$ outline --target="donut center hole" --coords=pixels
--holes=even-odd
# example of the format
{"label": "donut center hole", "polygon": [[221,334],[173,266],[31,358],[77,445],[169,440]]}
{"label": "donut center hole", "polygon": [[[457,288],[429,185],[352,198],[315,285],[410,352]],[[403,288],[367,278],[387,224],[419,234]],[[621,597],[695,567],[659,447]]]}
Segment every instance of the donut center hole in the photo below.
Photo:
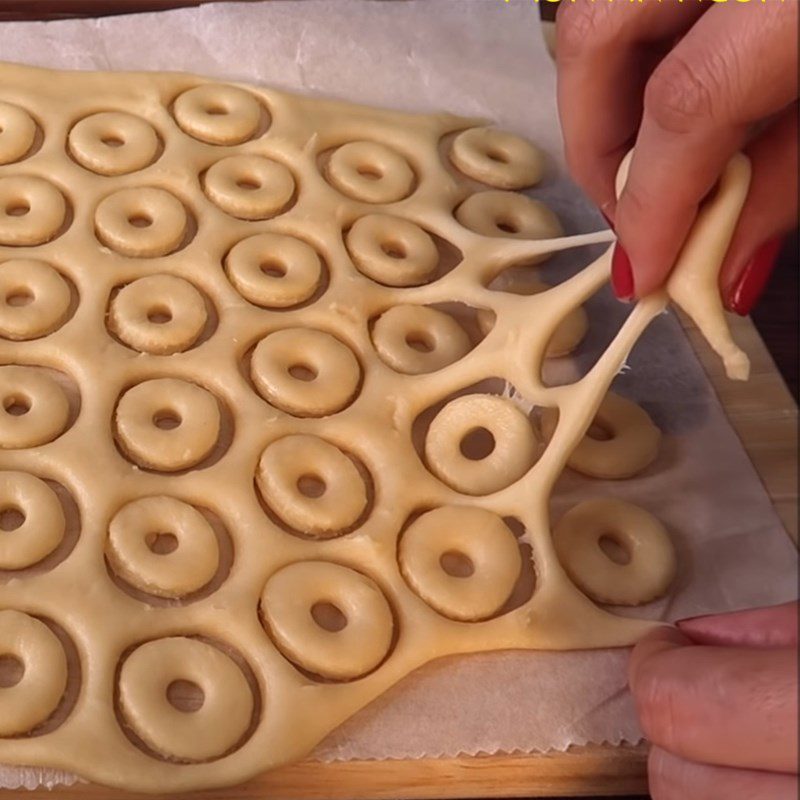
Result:
{"label": "donut center hole", "polygon": [[356,170],[359,175],[370,180],[378,180],[383,178],[383,172],[376,166],[367,164],[365,165],[360,165]]}
{"label": "donut center hole", "polygon": [[34,299],[33,293],[27,288],[22,287],[13,290],[8,293],[5,298],[5,302],[7,305],[17,307],[29,305]]}
{"label": "donut center hole", "polygon": [[145,228],[150,227],[153,223],[153,219],[149,216],[143,213],[139,214],[134,214],[128,218],[128,223],[132,226],[138,228]]}
{"label": "donut center hole", "polygon": [[515,234],[520,231],[520,226],[515,221],[505,217],[497,219],[495,223],[497,228],[503,232]]}
{"label": "donut center hole", "polygon": [[474,564],[470,558],[465,554],[459,551],[447,551],[441,555],[439,562],[442,569],[448,575],[457,578],[469,578],[474,574],[475,570]]}
{"label": "donut center hole", "polygon": [[17,685],[23,677],[25,670],[24,663],[17,657],[11,654],[0,655],[0,689],[5,688],[10,688]]}
{"label": "donut center hole", "polygon": [[236,186],[241,189],[249,191],[254,191],[262,188],[262,183],[253,177],[244,177],[236,181]]}
{"label": "donut center hole", "polygon": [[407,251],[403,244],[395,241],[381,243],[381,249],[384,254],[395,259],[403,259],[407,257]]}
{"label": "donut center hole", "polygon": [[316,379],[319,373],[313,367],[303,364],[296,364],[289,367],[288,372],[295,379],[306,382],[310,382]]}
{"label": "donut center hole", "polygon": [[29,412],[31,408],[31,402],[28,397],[14,394],[6,397],[3,402],[3,408],[6,413],[12,416],[22,416]]}
{"label": "donut center hole", "polygon": [[166,306],[155,306],[148,311],[147,318],[150,323],[157,324],[165,324],[173,320],[172,312]]}
{"label": "donut center hole", "polygon": [[5,507],[0,510],[0,530],[7,532],[13,531],[21,527],[25,521],[26,517],[23,511],[17,506],[10,505]]}
{"label": "donut center hole", "polygon": [[283,278],[287,273],[286,267],[282,264],[276,261],[267,260],[261,263],[260,266],[260,271],[266,276],[272,278]]}
{"label": "donut center hole", "polygon": [[210,105],[205,110],[206,114],[213,116],[223,116],[229,113],[227,109],[220,105]]}
{"label": "donut center hole", "polygon": [[155,413],[152,418],[153,424],[158,428],[162,430],[171,430],[180,426],[182,422],[181,416],[173,410],[167,409],[163,409]]}
{"label": "donut center hole", "polygon": [[310,612],[312,617],[317,625],[324,630],[333,633],[339,632],[347,626],[347,619],[343,612],[332,603],[325,601],[320,601],[313,605]]}
{"label": "donut center hole", "polygon": [[6,216],[19,217],[27,215],[31,209],[30,205],[27,201],[21,200],[17,200],[9,203],[5,209]]}
{"label": "donut center hole", "polygon": [[598,441],[607,441],[613,438],[613,433],[606,427],[595,420],[589,428],[587,432],[587,436],[592,439]]}
{"label": "donut center hole", "polygon": [[479,427],[468,432],[462,439],[460,445],[460,449],[461,453],[465,458],[476,461],[481,460],[487,457],[494,451],[496,445],[495,438],[487,428]]}
{"label": "donut center hole", "polygon": [[175,709],[184,713],[193,713],[198,711],[203,705],[205,698],[202,688],[194,682],[180,679],[171,682],[166,689],[166,696],[168,701]]}
{"label": "donut center hole", "polygon": [[301,494],[308,498],[315,499],[320,497],[326,492],[326,483],[318,476],[311,474],[307,474],[300,477],[297,482],[297,487]]}
{"label": "donut center hole", "polygon": [[498,163],[505,164],[509,164],[509,159],[507,154],[497,149],[490,149],[486,151],[486,155],[489,159]]}
{"label": "donut center hole", "polygon": [[112,134],[101,138],[101,143],[106,146],[110,148],[118,148],[123,146],[125,142],[122,138],[117,135]]}
{"label": "donut center hole", "polygon": [[631,560],[631,556],[629,551],[622,542],[618,536],[612,533],[605,533],[598,539],[598,545],[605,555],[613,562],[623,566],[629,564]]}
{"label": "donut center hole", "polygon": [[410,348],[423,353],[430,353],[436,348],[431,337],[422,331],[412,331],[405,338],[405,342]]}
{"label": "donut center hole", "polygon": [[178,539],[173,533],[167,533],[155,532],[150,534],[146,538],[146,544],[151,552],[158,555],[165,555],[174,552],[178,546]]}

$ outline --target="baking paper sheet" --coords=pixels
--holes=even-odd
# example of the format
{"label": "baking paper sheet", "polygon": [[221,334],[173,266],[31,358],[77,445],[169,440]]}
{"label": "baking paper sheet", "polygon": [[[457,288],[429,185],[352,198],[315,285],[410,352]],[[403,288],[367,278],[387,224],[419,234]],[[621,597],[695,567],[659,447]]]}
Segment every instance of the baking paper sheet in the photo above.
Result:
{"label": "baking paper sheet", "polygon": [[[40,66],[96,70],[181,70],[408,110],[446,111],[494,119],[498,125],[534,139],[553,157],[549,176],[533,194],[552,205],[570,233],[601,228],[602,220],[565,176],[556,111],[554,69],[542,42],[537,5],[526,0],[508,3],[497,0],[271,0],[96,20],[0,24],[0,58]],[[558,484],[552,518],[588,495],[613,494],[640,504],[656,513],[671,530],[680,555],[680,575],[671,597],[631,613],[671,620],[696,614],[784,601],[795,597],[797,555],[674,316],[660,316],[637,347],[614,389],[641,402],[666,434],[661,456],[640,478],[620,483],[594,481],[567,473]],[[637,742],[641,737],[625,678],[626,650],[568,653],[510,652],[445,659],[416,672],[323,741],[312,756],[318,760],[376,759],[563,750],[571,744]],[[627,312],[605,290],[588,303],[592,333],[575,362],[556,366],[559,380],[593,362]],[[566,277],[594,255],[587,251],[558,255],[544,269],[544,278]],[[46,771],[25,771],[26,779],[60,782],[65,776]],[[18,785],[22,770],[0,770],[0,785]]]}

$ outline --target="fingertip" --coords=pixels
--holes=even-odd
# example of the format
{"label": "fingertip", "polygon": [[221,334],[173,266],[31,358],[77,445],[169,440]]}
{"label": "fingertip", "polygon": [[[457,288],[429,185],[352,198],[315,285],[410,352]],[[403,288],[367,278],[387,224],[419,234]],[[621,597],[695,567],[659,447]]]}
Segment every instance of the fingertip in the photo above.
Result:
{"label": "fingertip", "polygon": [[646,670],[654,658],[661,654],[682,647],[689,646],[693,643],[679,630],[673,626],[665,625],[657,628],[644,636],[635,646],[630,656],[628,671],[629,683],[632,690],[635,694]]}

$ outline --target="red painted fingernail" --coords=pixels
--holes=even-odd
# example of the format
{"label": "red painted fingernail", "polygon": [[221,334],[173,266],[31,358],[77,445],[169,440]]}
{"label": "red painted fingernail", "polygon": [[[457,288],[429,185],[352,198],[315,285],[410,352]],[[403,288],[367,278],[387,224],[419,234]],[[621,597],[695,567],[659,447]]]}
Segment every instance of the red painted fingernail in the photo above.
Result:
{"label": "red painted fingernail", "polygon": [[632,269],[630,260],[626,252],[618,240],[614,246],[612,256],[611,279],[612,287],[617,298],[626,302],[630,301],[634,295],[634,282]]}
{"label": "red painted fingernail", "polygon": [[737,282],[728,290],[725,302],[727,308],[742,316],[748,315],[760,297],[772,272],[782,245],[782,237],[777,237],[760,246],[742,271]]}

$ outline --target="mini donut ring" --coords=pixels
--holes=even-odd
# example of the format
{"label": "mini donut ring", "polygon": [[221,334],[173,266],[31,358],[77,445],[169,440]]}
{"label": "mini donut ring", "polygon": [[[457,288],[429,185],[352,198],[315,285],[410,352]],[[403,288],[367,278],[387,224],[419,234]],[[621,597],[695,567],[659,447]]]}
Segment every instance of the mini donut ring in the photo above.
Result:
{"label": "mini donut ring", "polygon": [[[543,203],[521,194],[501,191],[486,191],[471,195],[458,207],[455,213],[457,220],[465,227],[483,236],[535,240],[559,238],[565,234],[556,214]],[[543,255],[530,260],[529,264],[545,259]]]}
{"label": "mini donut ring", "polygon": [[225,158],[212,165],[205,174],[204,189],[210,200],[222,210],[235,217],[248,220],[263,220],[277,215],[290,203],[295,191],[295,180],[290,170],[283,164],[267,158],[251,155],[240,155]]}
{"label": "mini donut ring", "polygon": [[[588,476],[603,479],[622,479],[634,476],[651,464],[658,455],[661,433],[644,410],[635,403],[609,391],[601,403],[593,423],[604,431],[608,438],[593,438],[589,433],[580,441],[569,457],[567,463],[574,470]],[[542,413],[542,431],[547,442],[551,439],[557,426],[558,414],[557,409],[547,408]]]}
{"label": "mini donut ring", "polygon": [[44,721],[54,712],[66,689],[68,673],[67,658],[61,643],[58,638],[45,623],[30,615],[11,609],[0,610],[0,655],[9,655],[21,662],[24,668],[22,676],[15,685],[0,690],[0,736],[12,736],[29,732]]}
{"label": "mini donut ring", "polygon": [[[106,553],[114,572],[135,587],[145,592],[163,597],[175,598],[185,596],[202,588],[212,580],[219,566],[219,545],[212,526],[201,513],[189,504],[168,496],[152,496],[129,502],[110,521]],[[170,552],[157,552],[151,547],[159,535],[171,535],[178,541],[176,547]]]}
{"label": "mini donut ring", "polygon": [[380,214],[374,214],[359,218],[346,234],[346,243],[353,262],[360,272],[379,283],[395,287],[404,287],[421,285],[431,278],[439,263],[439,252],[431,236],[417,224],[399,217]]}
{"label": "mini donut ring", "polygon": [[254,383],[260,395],[271,404],[292,415],[303,417],[322,417],[338,412],[351,402],[358,388],[361,378],[360,364],[350,349],[330,333],[306,328],[290,328],[272,333],[259,342],[252,355],[250,371]]}
{"label": "mini donut ring", "polygon": [[173,111],[176,121],[183,131],[193,137],[208,144],[221,145],[233,145],[240,144],[250,139],[257,133],[260,126],[262,114],[262,106],[251,94],[239,88],[217,84],[205,84],[186,91],[175,100]]}
{"label": "mini donut ring", "polygon": [[[365,482],[355,465],[340,449],[319,437],[303,434],[292,434],[273,442],[263,451],[257,470],[256,481],[262,497],[269,507],[283,522],[300,533],[319,538],[329,538],[343,533],[357,523],[367,506],[368,498]],[[304,479],[311,481],[323,491],[315,496],[303,490]]]}
{"label": "mini donut ring", "polygon": [[[347,567],[322,561],[304,561],[285,566],[270,577],[263,590],[260,603],[262,616],[277,646],[286,658],[301,668],[327,679],[343,681],[355,679],[373,670],[383,661],[391,646],[393,631],[393,614],[384,594],[372,579]],[[345,626],[338,630],[331,630],[318,623],[313,615],[314,607],[321,604],[330,604],[344,617]]]}
{"label": "mini donut ring", "polygon": [[[399,561],[402,574],[415,593],[438,612],[450,618],[465,621],[476,621],[490,617],[499,611],[511,595],[522,570],[522,559],[516,539],[501,517],[494,513],[477,507],[444,506],[425,513],[413,522],[400,538]],[[457,554],[468,559],[474,571],[466,576],[452,575],[445,570],[441,561],[447,554]]]}
{"label": "mini donut ring", "polygon": [[35,246],[43,244],[53,239],[62,227],[66,219],[67,205],[63,194],[51,183],[41,178],[29,176],[0,177],[0,245],[9,246]]}
{"label": "mini donut ring", "polygon": [[47,335],[63,324],[69,314],[71,301],[71,293],[67,282],[54,268],[44,262],[33,260],[14,259],[0,264],[0,336],[14,340],[28,340]]}
{"label": "mini donut ring", "polygon": [[0,102],[0,165],[5,165],[18,161],[28,154],[34,145],[37,127],[32,117],[25,111],[17,106],[4,102]]}
{"label": "mini donut ring", "polygon": [[424,306],[408,305],[398,305],[387,310],[375,321],[372,332],[373,343],[381,359],[391,368],[401,373],[414,375],[428,373],[441,369],[457,361],[470,351],[472,344],[466,332],[456,320],[445,312]]}
{"label": "mini donut ring", "polygon": [[338,190],[352,199],[368,203],[392,203],[403,199],[410,194],[414,186],[415,176],[413,171],[405,158],[385,145],[375,142],[357,141],[342,145],[332,153],[325,169],[328,180]]}
{"label": "mini donut ring", "polygon": [[473,128],[458,134],[453,141],[450,152],[450,159],[456,168],[469,177],[495,188],[507,190],[517,190],[532,186],[539,182],[542,176],[544,164],[542,152],[529,142],[513,134],[490,128]]}
{"label": "mini donut ring", "polygon": [[50,554],[62,541],[67,527],[63,508],[55,492],[42,480],[30,474],[14,471],[1,471],[0,476],[0,512],[15,511],[22,515],[22,524],[0,536],[0,569],[12,570],[25,568],[37,563]]}
{"label": "mini donut ring", "polygon": [[[125,720],[145,743],[163,756],[189,761],[199,761],[218,758],[236,746],[250,727],[254,708],[254,698],[248,681],[241,669],[231,658],[215,647],[198,639],[177,636],[149,641],[140,645],[123,662],[119,677],[119,704]],[[168,687],[178,681],[188,681],[199,687],[204,695],[202,705],[191,713],[181,710],[168,700]]]}
{"label": "mini donut ring", "polygon": [[15,449],[35,447],[52,441],[65,430],[70,412],[68,400],[63,390],[53,378],[38,369],[20,366],[1,366],[0,374],[0,449]]}
{"label": "mini donut ring", "polygon": [[[664,594],[675,575],[677,563],[674,547],[664,526],[652,515],[640,507],[613,498],[599,498],[583,502],[570,509],[560,520],[553,533],[553,541],[558,558],[568,575],[581,590],[597,602],[631,606],[646,603]],[[601,539],[609,537],[626,551],[630,560],[622,565],[606,554],[601,547]]]}
{"label": "mini donut ring", "polygon": [[302,240],[286,235],[270,233],[263,233],[248,238],[236,244],[228,254],[225,264],[229,279],[239,293],[252,304],[267,308],[287,308],[308,300],[316,292],[322,277],[322,264],[319,256],[313,248]]}
{"label": "mini donut ring", "polygon": [[158,153],[160,141],[153,127],[143,119],[124,112],[100,112],[84,118],[73,127],[68,136],[68,151],[80,165],[97,174],[108,176],[128,174],[145,168],[154,161]]}
{"label": "mini donut ring", "polygon": [[124,256],[144,258],[165,256],[179,248],[187,232],[188,221],[186,209],[180,200],[167,191],[157,188],[130,188],[117,191],[101,201],[95,212],[95,227],[97,236],[103,244]]}
{"label": "mini donut ring", "polygon": [[[510,400],[494,395],[473,394],[459,397],[449,402],[435,417],[429,427],[424,446],[425,458],[432,472],[454,490],[472,495],[485,495],[509,486],[523,476],[534,463],[538,455],[538,443],[528,419]],[[485,457],[474,459],[463,454],[462,445],[470,434],[481,429],[488,431],[494,440],[493,449]]]}
{"label": "mini donut ring", "polygon": [[173,472],[195,466],[208,456],[217,443],[220,429],[220,412],[217,400],[209,391],[181,379],[161,378],[142,382],[126,391],[118,402],[115,417],[118,440],[125,454],[140,466],[166,472]]}
{"label": "mini donut ring", "polygon": [[[545,349],[545,358],[561,357],[569,354],[578,346],[585,336],[588,329],[588,318],[582,306],[578,306],[567,313],[557,325]],[[524,296],[534,295],[548,290],[552,288],[549,284],[533,279],[524,280],[508,280],[506,285],[497,288],[498,290]],[[496,316],[493,311],[486,309],[480,309],[477,313],[477,320],[479,328],[484,336],[488,335],[496,323]]]}
{"label": "mini donut ring", "polygon": [[203,331],[208,319],[208,313],[203,296],[190,282],[178,277],[162,274],[140,278],[123,287],[111,301],[108,319],[108,328],[126,344],[137,351],[160,355],[168,355],[184,351],[194,344]]}

